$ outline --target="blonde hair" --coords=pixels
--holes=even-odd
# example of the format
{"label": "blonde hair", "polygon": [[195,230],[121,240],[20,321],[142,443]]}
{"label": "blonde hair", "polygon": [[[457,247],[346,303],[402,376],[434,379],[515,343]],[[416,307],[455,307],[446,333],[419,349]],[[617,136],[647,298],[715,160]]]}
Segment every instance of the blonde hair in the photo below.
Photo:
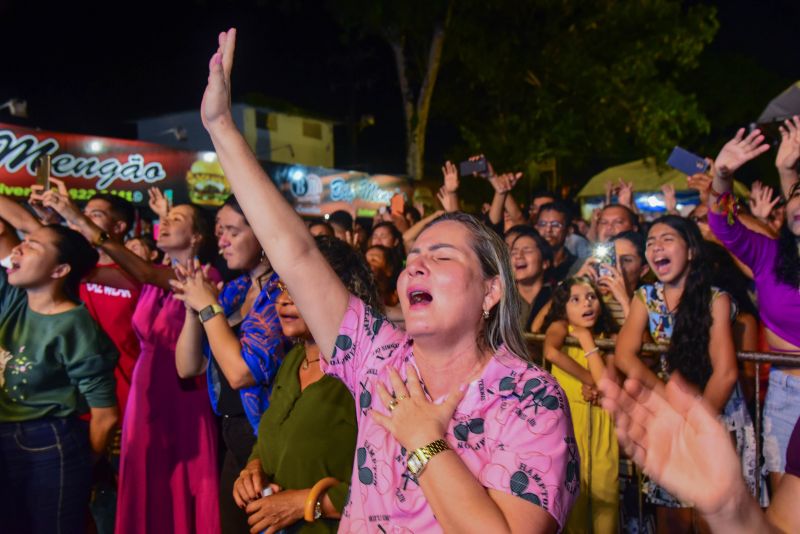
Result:
{"label": "blonde hair", "polygon": [[484,281],[497,276],[503,292],[498,304],[489,311],[489,317],[484,322],[481,338],[492,352],[497,352],[503,344],[510,352],[523,359],[530,360],[528,348],[523,336],[519,321],[521,309],[521,298],[516,288],[508,248],[498,234],[472,215],[461,212],[454,212],[445,214],[430,222],[423,231],[441,222],[450,221],[461,223],[471,234],[471,245],[480,263]]}

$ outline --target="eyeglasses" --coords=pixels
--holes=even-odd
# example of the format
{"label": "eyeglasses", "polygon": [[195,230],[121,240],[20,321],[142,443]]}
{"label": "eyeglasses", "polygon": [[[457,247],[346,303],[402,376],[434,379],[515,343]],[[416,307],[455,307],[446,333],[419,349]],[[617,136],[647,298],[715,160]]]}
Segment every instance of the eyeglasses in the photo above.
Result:
{"label": "eyeglasses", "polygon": [[541,220],[536,223],[536,227],[544,229],[548,227],[555,230],[559,230],[564,228],[564,224],[558,221],[541,221]]}

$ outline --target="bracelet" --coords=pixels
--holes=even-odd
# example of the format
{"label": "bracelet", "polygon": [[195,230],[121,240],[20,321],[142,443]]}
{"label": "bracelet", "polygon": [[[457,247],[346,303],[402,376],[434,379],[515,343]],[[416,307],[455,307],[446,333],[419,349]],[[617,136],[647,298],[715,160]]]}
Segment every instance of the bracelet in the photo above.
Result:
{"label": "bracelet", "polygon": [[311,489],[307,496],[304,507],[304,518],[306,522],[312,523],[321,516],[320,496],[330,488],[340,483],[336,478],[330,477],[325,477],[317,482]]}
{"label": "bracelet", "polygon": [[584,352],[584,356],[588,358],[591,354],[597,353],[600,351],[599,347],[596,347],[592,349]]}

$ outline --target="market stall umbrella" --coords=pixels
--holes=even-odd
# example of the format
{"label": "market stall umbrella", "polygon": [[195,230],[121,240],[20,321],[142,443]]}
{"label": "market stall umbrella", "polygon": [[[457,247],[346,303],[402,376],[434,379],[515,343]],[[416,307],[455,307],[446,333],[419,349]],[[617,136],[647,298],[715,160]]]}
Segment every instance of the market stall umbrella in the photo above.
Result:
{"label": "market stall umbrella", "polygon": [[[617,184],[620,178],[626,182],[633,182],[635,192],[659,192],[662,185],[669,184],[673,185],[677,191],[684,191],[689,190],[687,183],[687,176],[679,171],[666,166],[660,169],[656,167],[654,158],[647,158],[611,167],[592,177],[582,189],[577,194],[578,198],[605,196],[605,183],[609,181]],[[737,196],[749,197],[749,189],[740,182],[734,180],[734,191]]]}
{"label": "market stall umbrella", "polygon": [[795,83],[772,100],[770,102],[758,118],[758,123],[767,123],[775,121],[781,121],[796,115],[800,115],[800,81]]}

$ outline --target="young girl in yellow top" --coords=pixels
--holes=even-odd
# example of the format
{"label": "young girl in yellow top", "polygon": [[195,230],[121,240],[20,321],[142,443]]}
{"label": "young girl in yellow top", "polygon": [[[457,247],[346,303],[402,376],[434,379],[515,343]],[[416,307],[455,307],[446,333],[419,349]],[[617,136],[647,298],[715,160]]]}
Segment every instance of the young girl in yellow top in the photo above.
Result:
{"label": "young girl in yellow top", "polygon": [[[545,358],[552,363],[552,372],[564,390],[569,402],[580,459],[580,495],[571,512],[564,532],[593,532],[597,534],[616,533],[618,526],[618,480],[619,464],[618,445],[611,416],[596,405],[596,385],[606,370],[605,354],[595,345],[594,338],[615,333],[618,327],[598,296],[598,292],[590,280],[583,277],[573,277],[560,284],[553,294],[552,306],[545,320],[546,337],[544,347]],[[580,347],[565,347],[564,342],[567,335],[579,339]]]}

